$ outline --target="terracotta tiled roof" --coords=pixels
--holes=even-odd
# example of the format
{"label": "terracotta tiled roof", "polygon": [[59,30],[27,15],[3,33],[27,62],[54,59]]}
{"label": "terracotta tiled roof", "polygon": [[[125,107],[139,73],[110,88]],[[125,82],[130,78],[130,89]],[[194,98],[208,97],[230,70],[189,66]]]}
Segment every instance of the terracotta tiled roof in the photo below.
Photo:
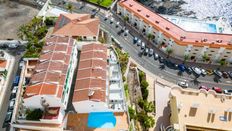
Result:
{"label": "terracotta tiled roof", "polygon": [[53,34],[55,35],[72,36],[76,37],[79,36],[96,36],[98,35],[99,27],[100,22],[98,18],[90,18],[90,15],[88,14],[61,14],[56,23]]}
{"label": "terracotta tiled roof", "polygon": [[[195,46],[208,46],[212,48],[216,48],[225,47],[229,49],[232,49],[232,45],[231,41],[232,39],[232,35],[230,34],[222,34],[212,33],[192,32],[186,31],[159,15],[151,11],[134,0],[120,0],[119,5],[127,9],[128,11],[133,13],[136,17],[141,18],[142,18],[144,22],[148,25],[150,25],[161,31],[165,35],[168,37],[172,38],[177,44],[186,46],[187,45],[191,44]],[[218,40],[220,41],[222,42],[218,42]]]}
{"label": "terracotta tiled roof", "polygon": [[7,61],[5,60],[0,60],[0,68],[5,68],[7,63]]}
{"label": "terracotta tiled roof", "polygon": [[[76,80],[76,84],[75,86],[73,98],[73,102],[84,101],[84,100],[101,101],[105,102],[106,96],[106,79],[107,61],[107,57],[106,53],[107,51],[107,47],[101,44],[89,44],[83,46],[82,49],[79,63],[78,72]],[[101,55],[96,55],[96,54],[100,54]],[[89,96],[90,93],[91,95]]]}
{"label": "terracotta tiled roof", "polygon": [[43,50],[35,69],[36,72],[32,75],[31,82],[30,80],[31,84],[26,88],[25,98],[35,95],[40,95],[44,94],[55,95],[58,97],[61,97],[64,84],[66,76],[67,70],[69,64],[70,56],[71,52],[70,47],[71,49],[73,44],[69,43],[75,41],[73,39],[69,37],[64,37],[54,36],[46,39],[46,44],[43,48]]}

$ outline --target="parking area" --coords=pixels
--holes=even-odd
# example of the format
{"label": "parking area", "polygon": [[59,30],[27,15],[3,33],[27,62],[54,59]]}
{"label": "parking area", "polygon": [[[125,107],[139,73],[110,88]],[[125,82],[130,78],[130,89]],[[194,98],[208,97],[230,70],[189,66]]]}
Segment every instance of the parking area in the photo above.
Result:
{"label": "parking area", "polygon": [[[190,87],[193,88],[199,88],[202,86],[209,86],[210,88],[215,87],[219,84],[223,84],[227,85],[226,86],[227,89],[230,88],[230,84],[232,83],[232,72],[230,71],[226,72],[224,71],[220,71],[220,69],[215,69],[213,70],[209,69],[205,69],[202,67],[196,65],[192,67],[193,66],[188,66],[183,62],[178,64],[174,62],[167,56],[168,57],[163,57],[156,51],[144,41],[139,38],[144,37],[141,35],[137,36],[133,36],[131,31],[129,27],[125,26],[127,24],[123,23],[120,23],[112,17],[109,15],[104,16],[104,21],[110,25],[114,31],[116,31],[118,36],[124,38],[137,52],[137,57],[141,59],[141,61],[145,61],[142,59],[146,59],[156,67],[158,67],[162,72],[159,76],[164,76],[168,74],[172,74],[172,77],[176,77],[173,79],[177,79],[173,82],[184,88]],[[209,85],[204,83],[210,83]],[[223,85],[222,89],[223,88],[226,87]]]}

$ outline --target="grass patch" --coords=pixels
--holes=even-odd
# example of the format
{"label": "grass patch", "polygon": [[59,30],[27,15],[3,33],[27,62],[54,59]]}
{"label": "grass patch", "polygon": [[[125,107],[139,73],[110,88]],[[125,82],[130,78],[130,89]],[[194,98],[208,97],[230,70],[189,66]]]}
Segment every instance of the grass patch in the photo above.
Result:
{"label": "grass patch", "polygon": [[99,5],[104,7],[108,7],[112,4],[114,0],[87,0],[90,2],[95,4],[99,4]]}

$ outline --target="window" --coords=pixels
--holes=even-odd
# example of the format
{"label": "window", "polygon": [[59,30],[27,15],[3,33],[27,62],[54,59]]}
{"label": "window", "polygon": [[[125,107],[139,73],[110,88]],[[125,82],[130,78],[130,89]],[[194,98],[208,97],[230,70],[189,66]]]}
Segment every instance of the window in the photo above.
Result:
{"label": "window", "polygon": [[229,57],[225,55],[224,57]]}
{"label": "window", "polygon": [[193,49],[196,51],[198,51],[198,49]]}
{"label": "window", "polygon": [[85,36],[82,38],[86,39],[88,37]]}
{"label": "window", "polygon": [[96,37],[94,35],[93,39],[96,40]]}
{"label": "window", "polygon": [[227,52],[225,53],[230,54],[232,52]]}
{"label": "window", "polygon": [[211,50],[210,52],[216,52],[212,50]]}
{"label": "window", "polygon": [[208,56],[212,56],[212,54],[208,54]]}

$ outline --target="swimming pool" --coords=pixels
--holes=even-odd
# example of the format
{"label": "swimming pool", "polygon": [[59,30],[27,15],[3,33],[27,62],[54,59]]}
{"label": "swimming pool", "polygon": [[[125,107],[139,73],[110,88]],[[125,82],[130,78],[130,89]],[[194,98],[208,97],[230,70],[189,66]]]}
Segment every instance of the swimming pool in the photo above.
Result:
{"label": "swimming pool", "polygon": [[114,112],[91,112],[90,114],[89,112],[88,119],[88,127],[93,128],[114,128],[116,124],[116,119],[113,113]]}
{"label": "swimming pool", "polygon": [[218,33],[217,29],[217,25],[214,23],[207,22],[198,20],[194,20],[182,18],[169,16],[163,16],[167,19],[174,24],[178,26],[187,31],[200,32],[217,33]]}

